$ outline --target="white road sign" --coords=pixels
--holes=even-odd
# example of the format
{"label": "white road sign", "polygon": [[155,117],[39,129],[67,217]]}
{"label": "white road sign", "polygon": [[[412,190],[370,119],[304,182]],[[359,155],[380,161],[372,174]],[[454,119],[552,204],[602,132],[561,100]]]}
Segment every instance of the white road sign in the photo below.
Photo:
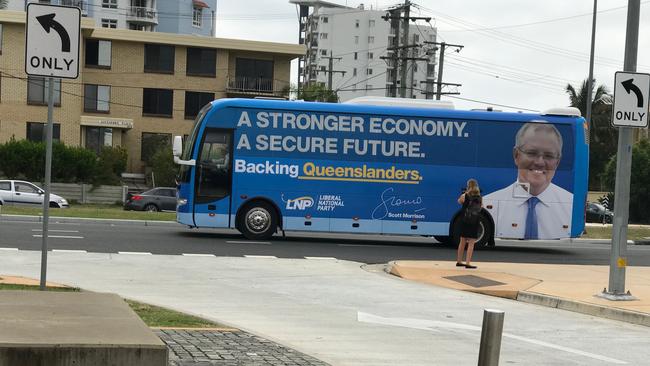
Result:
{"label": "white road sign", "polygon": [[80,23],[81,13],[79,8],[48,5],[33,3],[29,3],[27,8],[25,70],[28,75],[65,78],[77,78],[79,71],[79,53]]}
{"label": "white road sign", "polygon": [[650,87],[650,74],[625,72],[615,72],[614,102],[612,116],[612,126],[638,127],[648,127],[648,115]]}

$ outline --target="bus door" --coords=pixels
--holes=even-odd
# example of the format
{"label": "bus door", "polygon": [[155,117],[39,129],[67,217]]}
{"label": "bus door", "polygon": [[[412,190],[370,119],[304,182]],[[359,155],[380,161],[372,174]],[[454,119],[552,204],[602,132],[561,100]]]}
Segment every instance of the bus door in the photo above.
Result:
{"label": "bus door", "polygon": [[193,213],[195,225],[199,227],[228,227],[231,207],[232,175],[232,151],[233,131],[229,130],[213,128],[206,128],[200,147],[195,172],[195,188]]}

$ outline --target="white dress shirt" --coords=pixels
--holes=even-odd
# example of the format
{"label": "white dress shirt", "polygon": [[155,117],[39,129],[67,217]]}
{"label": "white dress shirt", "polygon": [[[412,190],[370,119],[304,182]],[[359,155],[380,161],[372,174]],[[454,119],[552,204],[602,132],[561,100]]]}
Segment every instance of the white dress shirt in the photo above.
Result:
{"label": "white dress shirt", "polygon": [[[520,239],[524,238],[528,208],[527,200],[533,195],[528,194],[527,184],[516,182],[507,187],[484,196],[484,206],[492,216],[495,222],[495,237],[502,238],[515,238]],[[556,239],[570,237],[573,200],[573,194],[558,186],[551,183],[542,193],[536,196],[540,202],[535,206],[538,226],[538,239]]]}

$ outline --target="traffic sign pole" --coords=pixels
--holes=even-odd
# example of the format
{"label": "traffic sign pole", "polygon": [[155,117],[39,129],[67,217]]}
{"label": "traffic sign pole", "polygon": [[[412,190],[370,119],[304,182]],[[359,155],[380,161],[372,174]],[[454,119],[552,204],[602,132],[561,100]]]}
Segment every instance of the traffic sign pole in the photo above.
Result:
{"label": "traffic sign pole", "polygon": [[47,254],[49,230],[49,209],[50,195],[51,175],[52,155],[53,125],[53,113],[54,79],[50,76],[48,79],[48,117],[46,129],[46,153],[44,187],[45,185],[45,191],[43,205],[43,218],[42,241],[41,271],[40,286],[40,290],[45,291],[46,289],[47,263]]}
{"label": "traffic sign pole", "polygon": [[[625,291],[625,277],[627,262],[627,233],[629,214],[630,182],[632,157],[633,127],[619,127],[615,189],[615,200],[609,280],[609,288],[601,295],[611,300],[630,300],[634,299],[630,293]],[[638,43],[640,0],[629,0],[628,7],[624,67],[625,71],[632,72],[636,71]],[[616,95],[614,104],[616,105]]]}

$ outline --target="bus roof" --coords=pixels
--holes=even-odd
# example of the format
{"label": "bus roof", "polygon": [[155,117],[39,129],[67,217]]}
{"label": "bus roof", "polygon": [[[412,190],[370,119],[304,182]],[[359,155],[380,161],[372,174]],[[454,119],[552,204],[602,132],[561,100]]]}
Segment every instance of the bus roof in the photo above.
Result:
{"label": "bus roof", "polygon": [[[332,103],[297,101],[232,98],[222,98],[212,102],[212,108],[209,114],[214,113],[215,110],[232,107],[246,109],[287,110],[324,113],[368,114],[409,116],[423,118],[423,111],[428,110],[420,105],[416,107],[397,105],[376,105],[345,103]],[[541,120],[557,123],[563,123],[572,124],[581,119],[579,111],[575,108],[561,108],[551,109],[541,113],[503,112],[497,111],[444,109],[439,107],[429,109],[426,114],[434,118],[446,118],[474,120],[492,120],[522,122]]]}

